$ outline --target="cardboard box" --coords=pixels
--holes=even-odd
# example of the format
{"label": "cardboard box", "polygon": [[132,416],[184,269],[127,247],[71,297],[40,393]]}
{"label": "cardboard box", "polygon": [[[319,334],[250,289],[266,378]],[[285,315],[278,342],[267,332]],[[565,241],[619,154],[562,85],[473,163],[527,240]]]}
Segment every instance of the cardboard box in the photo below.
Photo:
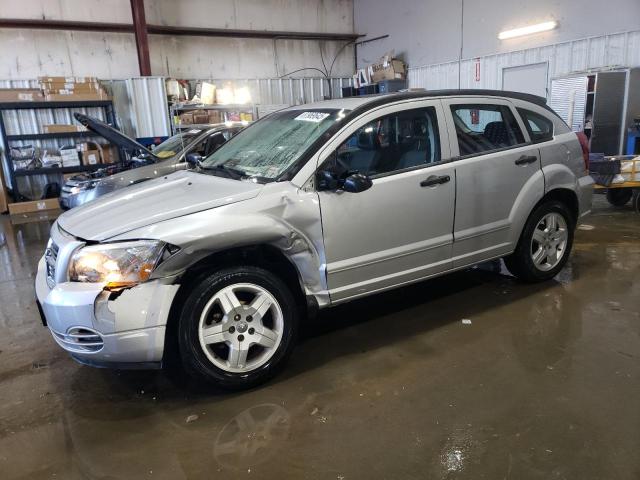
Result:
{"label": "cardboard box", "polygon": [[41,91],[37,89],[0,89],[0,102],[11,102],[34,101],[43,101],[44,97]]}
{"label": "cardboard box", "polygon": [[119,153],[116,146],[112,145],[103,145],[101,155],[103,165],[104,164],[111,164],[119,162]]}
{"label": "cardboard box", "polygon": [[89,150],[81,152],[82,158],[82,165],[96,165],[100,163],[100,151],[96,149],[94,150]]}
{"label": "cardboard box", "polygon": [[368,73],[372,83],[376,83],[385,80],[404,80],[406,77],[406,65],[401,60],[393,59],[388,59],[368,66]]}
{"label": "cardboard box", "polygon": [[85,152],[91,150],[100,150],[101,148],[100,144],[97,143],[92,141],[88,141],[90,142],[85,142],[77,143],[75,147],[78,152]]}
{"label": "cardboard box", "polygon": [[100,93],[101,89],[99,85],[95,84],[46,84],[42,85],[42,89],[45,95],[52,94],[68,95],[75,94],[79,94]]}
{"label": "cardboard box", "polygon": [[221,111],[209,111],[208,114],[208,120],[204,123],[216,124],[220,123],[224,123],[224,119],[223,115]]}
{"label": "cardboard box", "polygon": [[49,76],[45,76],[43,77],[38,77],[38,81],[41,83],[97,83],[98,79],[95,77],[79,77]]}
{"label": "cardboard box", "polygon": [[15,203],[11,203],[8,205],[9,213],[13,215],[18,214],[28,213],[40,211],[47,210],[59,209],[59,200],[55,198],[41,200],[31,201]]}
{"label": "cardboard box", "polygon": [[194,122],[194,114],[190,112],[186,112],[179,115],[178,120],[179,120],[179,124],[186,125],[195,123]]}
{"label": "cardboard box", "polygon": [[214,104],[216,99],[215,97],[216,89],[215,85],[204,81],[199,83],[196,87],[196,95],[200,98],[201,103],[206,104]]}
{"label": "cardboard box", "polygon": [[43,127],[44,133],[66,133],[73,132],[86,131],[86,127],[78,125],[54,124],[44,124]]}
{"label": "cardboard box", "polygon": [[208,120],[209,116],[206,111],[194,111],[193,114],[193,123],[196,124],[206,124],[210,121]]}
{"label": "cardboard box", "polygon": [[63,167],[67,167],[76,166],[80,165],[80,162],[77,150],[74,148],[68,148],[64,149],[60,149],[60,155]]}
{"label": "cardboard box", "polygon": [[102,89],[98,92],[86,93],[77,93],[71,92],[66,94],[62,94],[58,93],[56,94],[52,93],[45,95],[45,101],[85,101],[108,100],[112,99]]}

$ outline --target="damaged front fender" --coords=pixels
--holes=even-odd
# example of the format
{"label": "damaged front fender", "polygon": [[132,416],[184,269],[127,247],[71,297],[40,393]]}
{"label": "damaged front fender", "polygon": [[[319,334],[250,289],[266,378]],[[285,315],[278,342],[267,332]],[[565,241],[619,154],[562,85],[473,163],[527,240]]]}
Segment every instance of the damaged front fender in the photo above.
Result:
{"label": "damaged front fender", "polygon": [[326,281],[324,251],[319,203],[316,192],[305,192],[288,183],[268,184],[257,197],[249,200],[172,219],[131,232],[111,240],[121,240],[133,238],[155,238],[178,246],[180,250],[161,264],[154,273],[154,278],[178,276],[211,255],[244,247],[267,246],[276,248],[295,266],[305,295],[314,297],[320,308],[330,303]]}

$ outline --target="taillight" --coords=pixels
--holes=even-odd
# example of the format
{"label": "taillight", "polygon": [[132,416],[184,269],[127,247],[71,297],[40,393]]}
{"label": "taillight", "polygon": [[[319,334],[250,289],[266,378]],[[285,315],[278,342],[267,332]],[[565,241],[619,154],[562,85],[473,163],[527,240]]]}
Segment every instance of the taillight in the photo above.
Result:
{"label": "taillight", "polygon": [[589,170],[589,141],[586,135],[582,132],[576,132],[580,145],[582,149],[585,168],[588,173]]}

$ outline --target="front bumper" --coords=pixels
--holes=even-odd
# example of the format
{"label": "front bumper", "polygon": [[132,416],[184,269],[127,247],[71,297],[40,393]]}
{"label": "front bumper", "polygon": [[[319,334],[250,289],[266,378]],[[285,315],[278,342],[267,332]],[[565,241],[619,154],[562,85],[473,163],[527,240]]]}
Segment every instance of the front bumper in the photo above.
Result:
{"label": "front bumper", "polygon": [[41,304],[47,325],[56,343],[83,363],[98,366],[118,366],[124,368],[137,364],[149,366],[162,360],[166,325],[170,308],[178,286],[171,283],[171,279],[154,280],[125,290],[118,295],[103,290],[102,285],[76,282],[62,282],[50,287],[46,278],[46,263],[44,257],[39,262],[35,285],[37,301]]}
{"label": "front bumper", "polygon": [[68,192],[63,189],[59,198],[59,203],[62,210],[68,210],[76,207],[88,202],[94,198],[94,194],[91,190],[85,191],[81,191],[77,193],[73,194]]}

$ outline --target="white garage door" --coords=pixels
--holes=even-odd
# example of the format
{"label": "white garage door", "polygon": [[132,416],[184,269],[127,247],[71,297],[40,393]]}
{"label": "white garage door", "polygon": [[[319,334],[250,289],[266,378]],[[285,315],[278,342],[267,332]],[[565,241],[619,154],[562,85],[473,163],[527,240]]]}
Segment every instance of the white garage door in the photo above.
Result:
{"label": "white garage door", "polygon": [[525,65],[515,67],[503,68],[503,90],[522,92],[533,94],[547,98],[548,66],[548,62]]}

